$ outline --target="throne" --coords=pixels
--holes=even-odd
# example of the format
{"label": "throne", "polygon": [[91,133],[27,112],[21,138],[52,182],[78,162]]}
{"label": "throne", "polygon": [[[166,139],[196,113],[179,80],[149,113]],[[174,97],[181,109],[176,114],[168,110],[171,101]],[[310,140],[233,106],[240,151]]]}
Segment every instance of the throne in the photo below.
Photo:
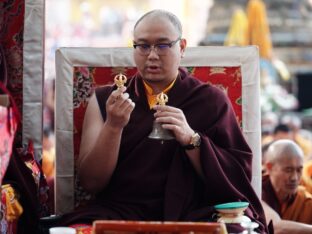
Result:
{"label": "throne", "polygon": [[[55,124],[56,144],[56,167],[55,190],[55,214],[60,214],[71,211],[74,207],[82,205],[85,200],[92,198],[80,188],[76,178],[75,163],[79,155],[80,141],[84,116],[88,101],[96,87],[112,83],[114,76],[121,72],[129,77],[137,72],[132,56],[132,48],[59,48],[56,53],[56,120]],[[203,81],[215,85],[221,89],[228,95],[243,133],[253,152],[252,179],[252,184],[259,197],[261,193],[261,179],[260,118],[259,95],[259,60],[257,47],[253,46],[246,47],[195,47],[187,48],[186,55],[182,60],[182,66],[187,68],[189,72]]]}

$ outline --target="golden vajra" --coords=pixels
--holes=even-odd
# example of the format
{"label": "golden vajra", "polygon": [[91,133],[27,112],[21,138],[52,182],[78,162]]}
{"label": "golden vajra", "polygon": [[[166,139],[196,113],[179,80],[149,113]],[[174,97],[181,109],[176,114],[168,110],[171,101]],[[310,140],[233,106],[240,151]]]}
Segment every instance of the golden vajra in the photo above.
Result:
{"label": "golden vajra", "polygon": [[118,89],[122,88],[127,81],[127,77],[121,73],[120,73],[114,77],[114,82],[118,88]]}
{"label": "golden vajra", "polygon": [[156,98],[158,105],[166,105],[166,104],[168,101],[168,96],[164,93],[162,92],[158,94]]}

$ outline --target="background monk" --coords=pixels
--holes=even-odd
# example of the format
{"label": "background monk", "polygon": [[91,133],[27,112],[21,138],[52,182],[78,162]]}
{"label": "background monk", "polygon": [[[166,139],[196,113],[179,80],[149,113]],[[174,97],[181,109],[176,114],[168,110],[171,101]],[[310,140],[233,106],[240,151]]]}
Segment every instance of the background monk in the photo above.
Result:
{"label": "background monk", "polygon": [[[266,225],[262,207],[251,185],[251,171],[252,153],[242,134],[231,105],[225,94],[217,88],[202,82],[188,74],[186,69],[179,68],[180,62],[184,54],[187,42],[182,36],[182,27],[177,17],[171,13],[159,9],[146,14],[139,19],[134,28],[133,53],[138,72],[124,87],[118,89],[114,86],[108,86],[97,89],[90,100],[84,120],[82,140],[78,164],[78,172],[83,188],[95,194],[96,200],[91,204],[65,216],[66,223],[91,222],[97,219],[175,221],[214,221],[215,214],[214,205],[227,202],[246,201],[251,204],[245,214],[260,224],[258,232],[266,232]],[[173,133],[175,139],[163,141],[148,138],[155,120]],[[156,95],[162,92],[166,93],[169,98],[167,105],[155,105]],[[241,231],[239,225],[233,225],[233,231]]]}
{"label": "background monk", "polygon": [[266,155],[266,167],[268,175],[263,178],[263,200],[277,212],[282,219],[295,221],[312,224],[312,195],[306,191],[304,187],[299,186],[303,167],[303,152],[299,146],[294,142],[290,140],[278,140],[270,145]]}

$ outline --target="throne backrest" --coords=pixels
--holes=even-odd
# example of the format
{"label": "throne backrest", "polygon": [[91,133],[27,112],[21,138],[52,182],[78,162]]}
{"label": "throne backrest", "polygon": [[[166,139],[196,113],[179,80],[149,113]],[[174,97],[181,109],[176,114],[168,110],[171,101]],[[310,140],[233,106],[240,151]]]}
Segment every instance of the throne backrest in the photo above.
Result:
{"label": "throne backrest", "polygon": [[[132,56],[132,49],[128,48],[62,48],[56,51],[56,123],[56,167],[55,196],[56,214],[67,212],[80,205],[86,199],[91,198],[76,184],[75,163],[79,155],[80,141],[84,116],[88,101],[96,87],[112,83],[114,76],[121,72],[129,77],[137,72]],[[260,135],[259,78],[259,60],[257,47],[251,46],[247,47],[192,47],[187,49],[185,58],[183,58],[181,65],[187,68],[189,72],[202,81],[215,85],[223,90],[228,95],[243,133],[253,152],[253,167],[252,184],[258,195],[260,195],[261,187],[261,176]]]}

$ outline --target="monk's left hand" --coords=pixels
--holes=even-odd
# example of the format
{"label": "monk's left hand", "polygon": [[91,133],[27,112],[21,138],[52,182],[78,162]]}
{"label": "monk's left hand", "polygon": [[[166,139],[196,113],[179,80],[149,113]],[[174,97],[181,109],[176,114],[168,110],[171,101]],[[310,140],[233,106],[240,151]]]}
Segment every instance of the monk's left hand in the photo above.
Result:
{"label": "monk's left hand", "polygon": [[189,125],[182,110],[171,106],[163,105],[157,105],[152,108],[157,111],[154,113],[155,121],[161,123],[163,128],[166,129],[171,130],[174,134],[176,138],[177,141],[182,145],[186,145],[190,143],[191,138],[194,133],[194,131]]}

